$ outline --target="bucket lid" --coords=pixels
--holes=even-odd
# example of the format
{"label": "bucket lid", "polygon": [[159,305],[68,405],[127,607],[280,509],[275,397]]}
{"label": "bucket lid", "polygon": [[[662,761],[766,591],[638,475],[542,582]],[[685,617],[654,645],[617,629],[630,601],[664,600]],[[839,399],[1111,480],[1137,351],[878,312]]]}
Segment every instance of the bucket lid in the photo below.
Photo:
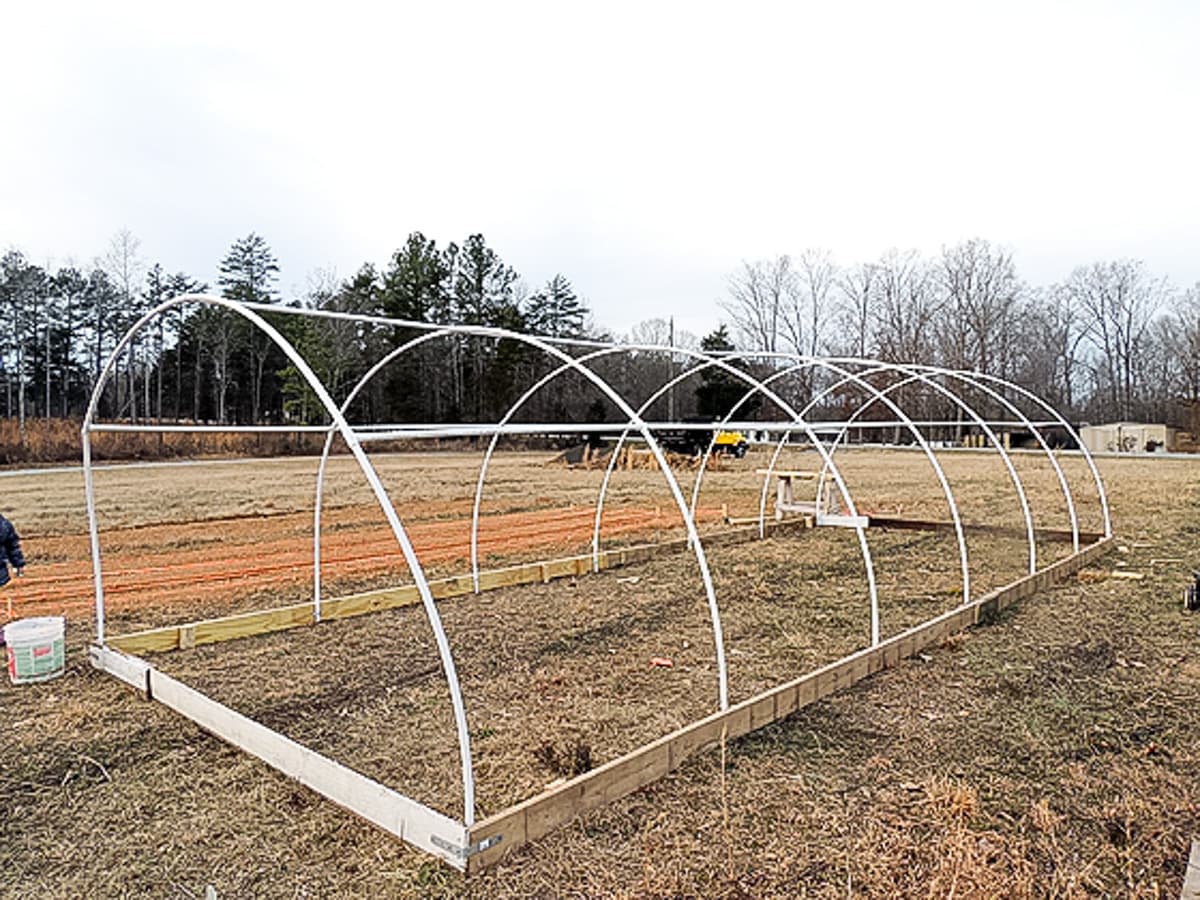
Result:
{"label": "bucket lid", "polygon": [[9,644],[58,638],[63,635],[66,620],[61,616],[50,616],[46,617],[34,617],[12,621],[3,627],[5,642]]}

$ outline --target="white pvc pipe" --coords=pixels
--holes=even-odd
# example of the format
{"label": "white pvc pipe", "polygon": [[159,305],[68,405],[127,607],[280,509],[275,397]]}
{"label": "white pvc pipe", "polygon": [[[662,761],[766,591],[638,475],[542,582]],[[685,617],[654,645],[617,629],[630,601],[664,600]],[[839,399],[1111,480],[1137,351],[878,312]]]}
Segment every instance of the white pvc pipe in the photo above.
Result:
{"label": "white pvc pipe", "polygon": [[[900,385],[914,381],[920,381],[937,391],[957,405],[981,428],[999,455],[1014,486],[1025,521],[1029,558],[1029,573],[1033,574],[1037,569],[1036,558],[1036,541],[1032,516],[1023,484],[1008,454],[998,437],[991,428],[966,401],[953,392],[924,375],[905,365],[880,363],[888,366],[897,372],[911,376],[908,380],[899,382]],[[875,400],[871,400],[856,409],[847,422],[842,433],[835,441],[835,447],[858,417],[873,404]],[[964,604],[970,601],[964,597]]]}
{"label": "white pvc pipe", "polygon": [[[491,424],[443,425],[424,423],[390,427],[386,429],[354,429],[361,443],[415,439],[441,439],[463,437],[612,434],[628,428],[628,423],[508,423]],[[919,427],[948,427],[962,423],[950,420],[942,421],[899,419],[895,420],[873,420],[857,423],[855,427],[867,430],[881,430],[904,427],[911,423]],[[684,423],[645,421],[646,426],[652,431],[662,430],[703,432],[711,429],[713,423]],[[765,426],[786,427],[788,420],[759,420],[751,422],[731,422],[722,424],[726,430],[759,430]],[[809,422],[809,428],[818,433],[836,433],[844,424],[844,420],[819,422]],[[986,420],[991,427],[1022,427],[1028,424],[1022,421]],[[323,432],[326,428],[316,427],[307,430]],[[687,371],[685,375],[698,371],[698,367]],[[656,397],[661,398],[662,394],[656,392]]]}
{"label": "white pvc pipe", "polygon": [[99,541],[92,463],[91,437],[86,422],[81,430],[82,446],[82,460],[90,545],[93,564],[93,576],[95,595],[95,629],[97,642],[105,644],[105,608],[101,561],[101,549]]}
{"label": "white pvc pipe", "polygon": [[[800,412],[801,417],[827,396],[852,381],[869,391],[893,410],[901,417],[900,421],[914,436],[929,461],[945,497],[954,528],[959,551],[964,603],[969,601],[970,593],[970,574],[967,547],[957,503],[940,463],[913,421],[907,420],[904,412],[865,380],[864,376],[892,369],[888,363],[860,373],[852,373],[824,358],[813,358],[778,354],[783,359],[801,360],[796,365],[777,373],[772,378],[781,377],[817,365],[842,375],[841,380],[813,397]],[[785,432],[776,446],[763,479],[759,508],[759,529],[761,537],[765,530],[765,511],[770,479],[783,448],[790,441],[790,432]],[[878,643],[878,606],[876,602],[872,609],[873,631],[873,643]],[[699,497],[699,480],[703,475],[704,467],[703,463],[694,489],[693,502]],[[817,488],[817,502],[823,494],[823,481],[826,468],[823,464],[821,480]]]}
{"label": "white pvc pipe", "polygon": [[[593,383],[629,417],[630,424],[637,428],[651,450],[678,507],[688,534],[689,546],[696,556],[709,607],[718,673],[718,700],[720,709],[728,708],[728,673],[719,607],[706,558],[694,520],[672,471],[656,441],[640,416],[607,382],[582,363],[595,357],[630,350],[648,351],[662,349],[655,347],[604,347],[577,359],[550,347],[545,348],[548,353],[559,358],[563,364],[529,389],[510,408],[501,421],[505,423],[543,386],[565,371],[574,370]],[[485,453],[477,485],[472,520],[471,546],[473,578],[478,591],[478,542],[477,533],[482,493],[488,467],[496,446],[499,431]]]}
{"label": "white pvc pipe", "polygon": [[[739,379],[752,385],[787,414],[793,417],[790,428],[803,430],[807,433],[824,460],[829,463],[832,475],[841,495],[846,509],[852,516],[857,516],[856,505],[836,465],[826,456],[822,445],[811,428],[789,404],[757,379],[724,361],[724,357],[716,357],[702,352],[678,349],[677,353],[693,357],[703,363],[681,374],[681,378],[714,365]],[[879,623],[877,589],[873,563],[863,526],[855,526],[856,531],[864,561],[868,583],[872,625],[872,644],[878,643]],[[597,502],[596,527],[593,552],[598,554],[598,541],[599,523],[608,482],[615,459],[614,450]]]}
{"label": "white pvc pipe", "polygon": [[[313,556],[314,584],[314,620],[319,622],[321,618],[322,592],[321,547],[323,500],[325,477],[335,431],[328,428],[318,467],[314,508],[314,552]],[[446,330],[425,333],[391,350],[378,361],[358,380],[342,403],[341,410],[343,417],[362,389],[381,369],[412,347],[446,335]],[[356,431],[361,442],[364,436]]]}
{"label": "white pvc pipe", "polygon": [[309,426],[295,425],[273,426],[215,425],[186,424],[182,425],[156,423],[136,424],[110,423],[95,423],[89,428],[93,432],[124,433],[265,433],[322,433],[328,430],[328,426]]}
{"label": "white pvc pipe", "polygon": [[973,372],[971,377],[984,379],[1007,388],[1036,403],[1056,419],[1053,424],[1062,426],[1077,444],[1095,482],[1101,507],[1105,537],[1112,537],[1112,527],[1106,490],[1092,455],[1085,446],[1081,437],[1065,418],[1045,400],[1022,387],[1000,377]]}
{"label": "white pvc pipe", "polygon": [[[474,821],[474,780],[467,723],[458,676],[447,638],[423,569],[405,530],[376,472],[341,412],[308,364],[281,334],[246,305],[220,298],[201,294],[187,294],[166,301],[145,314],[134,324],[114,350],[95,386],[83,426],[85,432],[90,429],[100,397],[116,360],[145,324],[169,309],[191,303],[222,307],[242,316],[271,339],[290,360],[321,402],[358,463],[385,515],[413,576],[433,632],[449,687],[458,737],[464,794],[464,824],[471,825]],[[93,552],[93,566],[97,581],[101,579],[99,553]],[[91,529],[95,528],[94,501],[89,500]],[[99,590],[96,600],[103,620],[103,594]],[[85,468],[90,466],[90,459],[85,458]]]}
{"label": "white pvc pipe", "polygon": [[[960,371],[948,370],[930,366],[914,366],[914,367],[939,373],[944,377],[951,377],[961,380],[986,393],[1023,421],[1036,440],[1052,466],[1060,485],[1067,508],[1072,534],[1073,550],[1078,553],[1080,546],[1078,520],[1076,508],[1068,482],[1062,469],[1043,436],[1038,426],[1027,418],[1017,407],[999,393],[975,380],[970,373]],[[988,421],[991,426],[996,427],[994,422]]]}

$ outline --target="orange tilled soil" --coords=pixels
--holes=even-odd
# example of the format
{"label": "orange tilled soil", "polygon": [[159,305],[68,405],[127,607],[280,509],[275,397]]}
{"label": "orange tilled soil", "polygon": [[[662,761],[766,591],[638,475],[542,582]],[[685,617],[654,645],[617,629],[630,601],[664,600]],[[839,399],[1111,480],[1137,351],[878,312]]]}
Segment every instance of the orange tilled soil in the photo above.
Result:
{"label": "orange tilled soil", "polygon": [[[223,519],[105,531],[101,535],[106,605],[111,610],[180,605],[237,597],[252,592],[310,586],[313,576],[313,516],[307,512]],[[35,552],[40,561],[6,593],[14,616],[79,614],[91,608],[94,588],[87,534],[39,538]],[[322,578],[337,584],[352,584],[391,574],[405,577],[408,569],[393,535],[376,507],[348,507],[325,512],[322,531]],[[544,558],[580,549],[591,541],[595,510],[587,507],[567,507],[528,512],[493,514],[480,518],[479,553],[481,568],[497,565],[497,560]],[[470,518],[405,523],[408,533],[424,568],[470,561]],[[678,512],[656,508],[614,507],[604,513],[602,538],[678,527]],[[698,521],[710,521],[722,515],[719,508],[697,509]]]}

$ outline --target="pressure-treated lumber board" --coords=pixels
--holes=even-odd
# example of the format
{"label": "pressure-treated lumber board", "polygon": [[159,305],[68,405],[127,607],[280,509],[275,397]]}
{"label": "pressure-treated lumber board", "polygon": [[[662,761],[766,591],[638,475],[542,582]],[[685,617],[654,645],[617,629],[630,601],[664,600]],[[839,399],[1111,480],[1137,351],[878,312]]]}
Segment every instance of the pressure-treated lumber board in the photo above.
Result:
{"label": "pressure-treated lumber board", "polygon": [[[315,624],[312,603],[307,602],[266,610],[261,610],[119,635],[107,638],[106,645],[131,654],[166,652]],[[479,572],[479,592],[514,586],[584,575],[594,570],[592,554],[585,554],[541,562],[524,564]],[[420,604],[420,595],[415,585],[406,585],[326,600],[321,605],[321,620],[332,620]],[[598,569],[612,569],[688,550],[687,537],[662,542],[601,551]],[[475,593],[474,582],[470,575],[459,575],[429,581],[434,600],[444,600]],[[712,532],[702,537],[705,546],[718,546],[748,542],[758,538],[757,527]],[[785,533],[811,527],[811,521],[798,520],[781,523],[768,522],[766,534]]]}
{"label": "pressure-treated lumber board", "polygon": [[[777,721],[806,705],[853,684],[973,624],[988,620],[996,611],[1071,574],[1111,548],[1114,539],[1105,538],[1075,554],[876,645],[857,652],[691,724],[563,784],[468,827],[288,739],[152,668],[147,662],[106,646],[91,647],[92,664],[137,688],[205,728],[390,833],[462,870],[478,871],[585,812],[618,799],[678,768],[687,758],[717,742],[733,739]],[[512,578],[542,576],[542,565],[529,565]],[[463,590],[463,577],[441,580],[443,590]],[[601,559],[604,565],[621,564],[626,555],[621,551]],[[200,623],[175,629],[196,641]],[[572,557],[573,568],[585,557]]]}
{"label": "pressure-treated lumber board", "polygon": [[100,645],[92,645],[89,649],[89,658],[94,667],[110,674],[129,685],[149,694],[149,664],[140,659]]}
{"label": "pressure-treated lumber board", "polygon": [[1200,838],[1194,838],[1192,841],[1190,854],[1185,873],[1185,877],[1180,896],[1180,900],[1200,900]]}
{"label": "pressure-treated lumber board", "polygon": [[285,607],[275,610],[266,611],[266,615],[257,617],[253,614],[198,622],[182,627],[191,628],[194,633],[192,645],[215,643],[242,637],[248,634],[284,630],[302,625],[310,624],[312,620],[312,608],[309,604],[307,608]]}
{"label": "pressure-treated lumber board", "polygon": [[[182,626],[175,625],[143,631],[133,632],[123,635],[109,637],[105,643],[109,646],[133,654],[168,652],[180,648],[180,630]],[[260,611],[252,615],[262,615]]]}
{"label": "pressure-treated lumber board", "polygon": [[463,824],[389,788],[274,731],[153,668],[141,660],[107,648],[95,647],[92,654],[93,664],[136,686],[143,677],[150,697],[216,735],[382,829],[461,870],[466,864],[466,830]]}
{"label": "pressure-treated lumber board", "polygon": [[[108,645],[132,654],[164,652],[315,624],[311,602],[262,610],[109,637]],[[480,572],[480,591],[583,575],[592,570],[591,554],[570,557]],[[326,621],[419,604],[421,598],[414,584],[328,599],[322,603],[321,618]],[[599,567],[602,571],[688,550],[686,537],[652,544],[644,544],[601,552]],[[429,582],[435,599],[450,599],[475,592],[471,576],[461,575]],[[871,516],[869,520],[871,527],[937,531],[953,529],[952,523]],[[723,546],[757,540],[757,527],[751,526],[710,533],[701,538],[706,546]],[[814,527],[811,516],[799,519],[765,523],[765,533],[769,535]],[[963,530],[1024,536],[1024,530],[1006,526],[966,525]],[[1035,534],[1052,541],[1071,541],[1071,532],[1054,529],[1035,529]],[[1095,542],[1101,535],[1080,532],[1080,539]]]}
{"label": "pressure-treated lumber board", "polygon": [[469,873],[490,866],[524,845],[571,821],[576,816],[632,792],[662,777],[695,753],[723,739],[732,739],[782,719],[801,707],[851,685],[976,623],[988,621],[993,613],[1069,575],[1111,548],[1114,539],[1105,538],[1066,558],[900,634],[700,720],[488,818],[467,829],[469,845],[487,842],[487,848],[467,859]]}
{"label": "pressure-treated lumber board", "polygon": [[[885,516],[869,515],[870,527],[898,530],[954,531],[954,523],[940,520],[919,520]],[[1011,535],[1024,538],[1028,533],[1024,527],[1002,525],[962,523],[963,532]],[[1042,528],[1034,528],[1034,536],[1053,542],[1073,542],[1073,535],[1071,529]],[[1081,548],[1102,539],[1105,535],[1094,532],[1079,531],[1079,537]]]}

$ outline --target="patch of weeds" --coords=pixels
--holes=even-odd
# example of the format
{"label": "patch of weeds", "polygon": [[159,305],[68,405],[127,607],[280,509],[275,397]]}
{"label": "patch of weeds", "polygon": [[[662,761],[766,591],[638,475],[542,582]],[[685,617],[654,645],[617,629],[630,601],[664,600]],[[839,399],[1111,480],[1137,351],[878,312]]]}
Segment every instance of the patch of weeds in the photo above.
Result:
{"label": "patch of weeds", "polygon": [[1117,656],[1115,649],[1108,641],[1101,639],[1090,639],[1078,643],[1069,648],[1065,657],[1072,663],[1075,670],[1082,674],[1095,674],[1108,669],[1116,664]]}
{"label": "patch of weeds", "polygon": [[593,766],[591,746],[576,739],[560,745],[550,742],[543,742],[533,753],[535,759],[549,771],[560,777],[571,778],[591,770]]}

